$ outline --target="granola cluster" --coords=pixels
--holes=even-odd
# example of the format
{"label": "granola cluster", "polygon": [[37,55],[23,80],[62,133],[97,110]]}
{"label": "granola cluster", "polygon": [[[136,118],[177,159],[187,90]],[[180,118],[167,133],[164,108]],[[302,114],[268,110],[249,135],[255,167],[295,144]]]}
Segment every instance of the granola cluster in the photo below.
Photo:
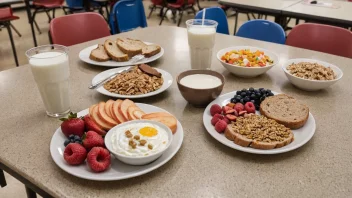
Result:
{"label": "granola cluster", "polygon": [[319,64],[315,63],[303,62],[301,62],[296,64],[294,63],[288,66],[287,69],[291,74],[297,77],[305,79],[314,80],[334,80],[336,77],[333,70],[329,67],[325,67]]}
{"label": "granola cluster", "polygon": [[[128,129],[126,132],[125,130],[125,134],[127,138],[131,138],[129,140],[129,145],[130,147],[131,145],[132,149],[136,149],[137,145],[138,142],[140,146],[145,146],[147,142],[148,141],[140,139],[140,136],[138,135],[133,136],[133,135]],[[151,150],[153,149],[153,145],[149,143],[147,146],[149,147],[147,148]]]}

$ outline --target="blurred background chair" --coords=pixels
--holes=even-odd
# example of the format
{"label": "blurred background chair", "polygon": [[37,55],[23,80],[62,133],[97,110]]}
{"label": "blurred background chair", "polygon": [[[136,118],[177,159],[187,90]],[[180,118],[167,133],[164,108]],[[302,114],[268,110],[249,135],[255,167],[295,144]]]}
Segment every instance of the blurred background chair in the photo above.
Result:
{"label": "blurred background chair", "polygon": [[305,23],[294,27],[288,35],[287,37],[286,44],[291,46],[323,52],[340,56],[352,58],[352,32],[346,29],[338,27],[320,24],[309,23]]}
{"label": "blurred background chair", "polygon": [[166,16],[167,12],[170,10],[174,13],[179,12],[180,17],[179,18],[179,22],[178,20],[177,26],[180,26],[180,24],[182,20],[183,12],[189,10],[191,10],[196,16],[196,11],[194,7],[195,1],[196,0],[178,0],[174,3],[167,3],[166,8],[167,8],[163,15],[159,24],[160,25],[161,25]]}
{"label": "blurred background chair", "polygon": [[163,15],[163,11],[166,5],[166,4],[165,0],[151,0],[152,5],[151,6],[150,8],[151,10],[148,16],[148,20],[150,18],[152,14],[156,9],[160,9],[160,13],[159,16],[162,16]]}
{"label": "blurred background chair", "polygon": [[116,34],[122,32],[130,31],[139,27],[143,28],[148,26],[147,25],[146,16],[144,11],[144,7],[142,1],[140,0],[122,0],[117,2],[114,6],[112,12],[111,10],[109,22],[112,33],[112,34]]}
{"label": "blurred background chair", "polygon": [[[222,8],[218,7],[209,7],[211,8],[206,8],[205,19],[208,19],[213,20],[218,22],[217,30],[217,33],[228,34],[229,34],[228,22],[227,19],[226,14]],[[202,19],[203,13],[203,9],[196,14],[195,19]]]}
{"label": "blurred background chair", "polygon": [[16,50],[12,33],[11,28],[17,33],[20,38],[21,36],[21,35],[18,31],[11,23],[11,21],[19,19],[19,17],[18,16],[14,16],[11,7],[1,7],[0,10],[0,26],[2,26],[6,28],[8,32],[14,57],[16,65],[17,66],[19,66],[18,61]]}
{"label": "blurred background chair", "polygon": [[236,36],[242,37],[259,40],[276,43],[281,44],[285,44],[286,36],[284,30],[279,24],[269,21],[261,19],[258,19],[254,20],[248,21],[241,26],[236,34]]}
{"label": "blurred background chair", "polygon": [[63,6],[63,8],[65,15],[70,14],[83,12],[90,11],[95,11],[97,10],[100,14],[104,16],[103,8],[105,8],[107,13],[107,20],[109,15],[108,4],[109,0],[89,0],[89,10],[86,10],[86,8],[84,5],[84,1],[82,0],[66,0],[66,6]]}
{"label": "blurred background chair", "polygon": [[97,13],[91,12],[86,12],[84,13],[80,13],[69,15],[64,16],[53,19],[50,24],[50,33],[51,39],[53,44],[58,44],[62,45],[69,46],[93,40],[107,36],[111,35],[108,25],[104,17]]}

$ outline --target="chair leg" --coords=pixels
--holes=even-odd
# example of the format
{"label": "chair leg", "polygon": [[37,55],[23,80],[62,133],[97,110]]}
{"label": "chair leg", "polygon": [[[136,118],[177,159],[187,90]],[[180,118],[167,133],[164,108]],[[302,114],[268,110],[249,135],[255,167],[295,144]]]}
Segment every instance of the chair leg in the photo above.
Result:
{"label": "chair leg", "polygon": [[8,33],[9,35],[12,48],[15,61],[17,67],[19,66],[18,61],[17,55],[14,42],[12,33],[10,25],[9,21],[8,23],[7,21],[5,25],[8,31]]}
{"label": "chair leg", "polygon": [[45,8],[45,13],[47,14],[48,18],[48,23],[50,23],[52,19],[49,13],[50,10],[46,10]]}
{"label": "chair leg", "polygon": [[300,20],[297,18],[296,19],[295,24],[298,25]]}
{"label": "chair leg", "polygon": [[0,169],[0,185],[1,187],[5,187],[7,185],[4,173],[4,171]]}
{"label": "chair leg", "polygon": [[107,15],[108,20],[110,15],[108,8],[108,4],[106,3],[104,7],[105,7]]}
{"label": "chair leg", "polygon": [[36,28],[40,35],[42,33],[36,21],[34,19],[34,23],[36,27]]}
{"label": "chair leg", "polygon": [[179,27],[182,20],[184,10],[180,10],[180,14],[179,12],[180,16],[179,21],[178,20],[178,25],[177,26]]}
{"label": "chair leg", "polygon": [[151,16],[153,12],[156,8],[156,6],[154,4],[151,8],[151,10],[147,18],[149,19]]}
{"label": "chair leg", "polygon": [[52,19],[56,18],[55,17],[55,14],[56,8],[53,8],[52,13]]}
{"label": "chair leg", "polygon": [[[238,22],[238,13],[236,10],[235,17],[235,22],[234,31],[234,35],[236,35]],[[248,14],[247,13],[247,15],[248,15]]]}
{"label": "chair leg", "polygon": [[169,8],[167,8],[161,19],[161,20],[159,24],[159,27],[161,25],[165,17],[166,17],[167,11],[169,11]]}
{"label": "chair leg", "polygon": [[[33,22],[36,28],[40,35],[41,33],[40,29],[36,21],[35,20],[36,15],[38,11],[37,7],[33,13],[31,21],[32,19],[32,24]],[[34,34],[34,31],[33,32]]]}
{"label": "chair leg", "polygon": [[11,22],[9,22],[12,29],[16,32],[19,37],[21,37],[22,36],[19,31],[15,28]]}
{"label": "chair leg", "polygon": [[247,20],[250,21],[251,19],[249,13],[247,13]]}
{"label": "chair leg", "polygon": [[193,4],[191,8],[194,14],[195,15],[196,15],[196,11],[194,7],[193,8]]}
{"label": "chair leg", "polygon": [[33,190],[26,186],[25,186],[27,197],[28,198],[37,198],[36,194]]}

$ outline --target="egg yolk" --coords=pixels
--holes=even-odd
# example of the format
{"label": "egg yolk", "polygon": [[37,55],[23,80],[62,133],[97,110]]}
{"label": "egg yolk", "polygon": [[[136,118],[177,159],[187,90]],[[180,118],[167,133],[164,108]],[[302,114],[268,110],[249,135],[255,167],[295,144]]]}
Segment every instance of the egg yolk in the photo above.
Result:
{"label": "egg yolk", "polygon": [[139,132],[140,134],[144,136],[151,137],[155,136],[159,133],[158,132],[155,128],[151,127],[144,127],[140,129]]}

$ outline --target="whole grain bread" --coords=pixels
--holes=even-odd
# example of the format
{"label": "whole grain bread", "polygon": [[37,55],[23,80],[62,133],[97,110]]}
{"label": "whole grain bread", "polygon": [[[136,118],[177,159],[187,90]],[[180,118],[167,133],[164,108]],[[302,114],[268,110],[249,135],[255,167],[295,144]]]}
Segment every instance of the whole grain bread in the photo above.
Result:
{"label": "whole grain bread", "polygon": [[149,45],[146,45],[146,46],[142,48],[142,53],[145,57],[149,57],[153,56],[157,54],[161,51],[161,47],[157,45],[153,44]]}
{"label": "whole grain bread", "polygon": [[128,54],[129,57],[132,57],[139,54],[142,54],[142,48],[146,46],[146,44],[139,40],[137,40],[126,38],[117,38],[116,43],[120,50],[125,53]]}
{"label": "whole grain bread", "polygon": [[268,97],[262,102],[260,106],[260,110],[261,114],[271,119],[275,120],[279,123],[291,129],[296,129],[301,128],[305,124],[308,119],[309,113],[309,108],[292,97],[284,94],[281,94],[269,97]]}
{"label": "whole grain bread", "polygon": [[90,59],[96,61],[100,62],[104,62],[110,60],[110,58],[104,48],[104,45],[100,44],[99,43],[97,48],[92,50],[89,57]]}
{"label": "whole grain bread", "polygon": [[121,62],[128,61],[129,59],[128,55],[120,50],[117,46],[116,42],[108,39],[109,40],[106,40],[104,44],[104,48],[107,53],[114,61]]}

